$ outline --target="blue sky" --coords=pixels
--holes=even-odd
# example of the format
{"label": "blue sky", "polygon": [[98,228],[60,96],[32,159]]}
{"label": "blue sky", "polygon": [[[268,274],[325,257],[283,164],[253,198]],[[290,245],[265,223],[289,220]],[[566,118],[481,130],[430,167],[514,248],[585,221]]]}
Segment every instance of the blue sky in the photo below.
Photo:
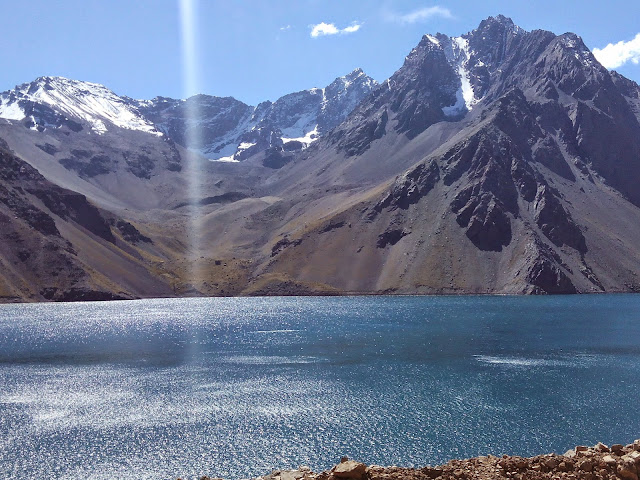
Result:
{"label": "blue sky", "polygon": [[157,95],[183,97],[196,91],[220,96],[232,96],[251,104],[305,88],[325,86],[335,78],[359,67],[377,80],[384,80],[400,67],[406,54],[417,44],[423,34],[440,32],[450,35],[460,35],[473,29],[487,16],[502,13],[526,30],[541,28],[560,34],[570,30],[582,36],[588,47],[602,49],[611,43],[627,42],[605,50],[606,59],[616,64],[625,62],[616,70],[640,83],[640,5],[637,0],[580,1],[516,0],[459,1],[373,0],[369,1],[337,0],[193,0],[195,21],[191,31],[195,46],[194,82],[187,84],[184,77],[183,33],[180,0],[31,0],[2,0],[3,25],[0,53],[0,92],[43,75],[57,75],[104,84],[119,94],[139,98],[150,98]]}

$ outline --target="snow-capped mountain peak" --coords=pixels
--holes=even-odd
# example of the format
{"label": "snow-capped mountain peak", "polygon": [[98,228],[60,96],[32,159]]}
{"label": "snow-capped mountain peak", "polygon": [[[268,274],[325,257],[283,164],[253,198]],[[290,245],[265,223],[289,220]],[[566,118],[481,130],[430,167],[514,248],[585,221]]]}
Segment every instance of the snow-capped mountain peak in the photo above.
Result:
{"label": "snow-capped mountain peak", "polygon": [[[290,152],[307,148],[312,143],[343,121],[356,105],[376,87],[378,83],[358,68],[346,75],[335,79],[332,83],[324,88],[313,88],[284,95],[274,102],[266,101],[254,107],[231,98],[224,98],[201,95],[182,100],[159,98],[147,101],[130,100],[144,117],[172,139],[212,160],[221,161],[239,161],[266,150]],[[187,138],[198,138],[199,145],[187,145]],[[193,103],[197,104],[190,114],[188,105]],[[193,111],[197,112],[198,118],[192,118]]]}
{"label": "snow-capped mountain peak", "polygon": [[0,118],[21,121],[26,119],[32,129],[58,128],[64,119],[88,123],[92,131],[98,134],[104,134],[111,125],[121,128],[141,131],[158,135],[162,135],[153,125],[142,117],[136,108],[107,88],[99,84],[68,79],[63,77],[46,77],[38,77],[35,81],[17,86],[13,90],[0,94]]}
{"label": "snow-capped mountain peak", "polygon": [[406,61],[421,63],[424,52],[442,51],[449,65],[458,79],[454,103],[441,108],[446,117],[456,117],[470,111],[484,97],[489,81],[489,77],[501,64],[513,44],[527,32],[513,23],[510,18],[499,15],[495,17],[489,17],[481,22],[478,28],[466,34],[456,37],[452,37],[439,33],[435,35],[425,35],[419,46],[413,49]]}
{"label": "snow-capped mountain peak", "polygon": [[361,68],[357,68],[348,74],[337,79],[343,82],[345,88],[349,88],[353,83],[359,83],[367,87],[373,88],[378,85],[376,81],[367,75],[365,73]]}
{"label": "snow-capped mountain peak", "polygon": [[39,131],[62,128],[93,133],[101,135],[113,128],[135,130],[159,136],[165,135],[180,144],[212,160],[239,161],[271,148],[290,152],[303,149],[344,120],[360,101],[376,87],[377,83],[358,68],[346,75],[338,78],[325,88],[313,88],[285,95],[274,102],[264,102],[254,107],[230,97],[218,97],[207,95],[196,95],[184,100],[160,97],[149,100],[138,100],[118,95],[103,85],[59,77],[41,77],[0,94],[0,118],[20,122],[26,127]]}

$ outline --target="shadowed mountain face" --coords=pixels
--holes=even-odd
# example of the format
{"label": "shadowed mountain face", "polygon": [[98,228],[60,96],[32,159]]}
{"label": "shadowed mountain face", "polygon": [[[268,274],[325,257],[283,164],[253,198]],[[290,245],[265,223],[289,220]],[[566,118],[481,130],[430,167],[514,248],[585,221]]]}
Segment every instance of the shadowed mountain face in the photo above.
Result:
{"label": "shadowed mountain face", "polygon": [[[171,291],[149,271],[150,265],[143,260],[139,245],[152,245],[153,241],[143,235],[130,223],[96,207],[83,195],[57,186],[48,181],[32,167],[9,151],[5,142],[0,140],[0,247],[0,297],[4,300],[18,299],[71,301],[78,300],[101,300],[129,298],[139,295],[163,295]],[[130,269],[130,278],[123,278],[122,269]],[[94,254],[103,258],[91,258]]]}
{"label": "shadowed mountain face", "polygon": [[[304,90],[252,108],[234,99],[198,95],[185,101],[159,98],[147,102],[121,98],[99,85],[43,78],[0,96],[0,134],[19,157],[42,172],[41,188],[16,190],[22,180],[2,180],[14,220],[54,239],[62,221],[105,245],[128,244],[152,279],[134,289],[111,270],[105,273],[93,265],[91,271],[111,280],[124,295],[143,296],[165,289],[165,294],[296,294],[353,292],[372,293],[566,293],[640,290],[640,188],[640,86],[602,67],[577,35],[523,30],[500,15],[483,20],[477,29],[462,36],[425,35],[395,74],[378,85],[358,69],[323,89]],[[88,272],[86,264],[70,262],[69,271]],[[198,139],[191,152],[185,149],[188,139]],[[227,162],[209,162],[194,152]],[[111,106],[96,113],[95,104]],[[24,247],[33,256],[38,246]],[[99,95],[101,103],[88,100]]]}

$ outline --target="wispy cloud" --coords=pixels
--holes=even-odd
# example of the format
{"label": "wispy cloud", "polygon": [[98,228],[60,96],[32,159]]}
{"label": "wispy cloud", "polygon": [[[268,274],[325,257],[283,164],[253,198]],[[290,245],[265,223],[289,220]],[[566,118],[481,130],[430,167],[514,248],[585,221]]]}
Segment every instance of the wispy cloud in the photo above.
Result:
{"label": "wispy cloud", "polygon": [[352,33],[356,32],[361,28],[362,24],[355,23],[347,27],[342,30],[342,33]]}
{"label": "wispy cloud", "polygon": [[292,28],[291,25],[285,25],[287,26],[283,26],[278,29],[281,31],[286,31],[291,29]]}
{"label": "wispy cloud", "polygon": [[635,37],[635,38],[627,42],[621,41],[615,44],[610,43],[602,49],[594,48],[593,53],[597,60],[607,69],[614,69],[624,65],[629,62],[636,64],[640,64],[640,32]]}
{"label": "wispy cloud", "polygon": [[361,27],[363,23],[354,22],[353,21],[351,25],[341,29],[337,27],[334,23],[328,23],[322,22],[315,25],[310,26],[311,30],[310,35],[311,37],[316,38],[322,36],[344,34],[348,34],[357,32]]}
{"label": "wispy cloud", "polygon": [[437,6],[433,6],[431,7],[426,7],[402,14],[394,12],[385,12],[384,16],[387,21],[390,21],[403,24],[410,24],[427,21],[432,18],[437,17],[448,19],[455,18],[448,8]]}

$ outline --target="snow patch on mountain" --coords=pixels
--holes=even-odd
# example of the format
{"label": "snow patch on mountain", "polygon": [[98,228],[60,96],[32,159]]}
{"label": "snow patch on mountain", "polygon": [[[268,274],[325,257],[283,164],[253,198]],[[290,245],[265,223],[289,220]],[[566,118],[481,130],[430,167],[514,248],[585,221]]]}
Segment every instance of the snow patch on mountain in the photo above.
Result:
{"label": "snow patch on mountain", "polygon": [[303,137],[313,130],[317,128],[317,113],[313,111],[303,113],[292,125],[281,129],[282,134],[282,138],[292,138]]}
{"label": "snow patch on mountain", "polygon": [[431,35],[427,34],[426,36],[430,41],[436,45],[440,46],[440,41],[435,37]]}
{"label": "snow patch on mountain", "polygon": [[210,159],[211,161],[216,162],[236,163],[239,163],[240,161],[235,159],[235,154],[233,155],[227,156],[214,159]]}
{"label": "snow patch on mountain", "polygon": [[[248,142],[241,142],[240,140],[244,133],[253,129],[256,125],[255,119],[248,115],[233,129],[215,141],[203,147],[200,153],[207,158],[213,160],[233,155],[249,148],[253,145]],[[239,147],[244,146],[243,149]]]}
{"label": "snow patch on mountain", "polygon": [[24,110],[20,107],[18,103],[14,101],[8,96],[4,96],[4,94],[0,94],[0,118],[11,120],[16,120],[18,121],[26,118],[26,114]]}
{"label": "snow patch on mountain", "polygon": [[291,138],[281,137],[284,144],[295,141],[299,142],[303,144],[303,148],[305,148],[313,142],[317,140],[319,137],[318,129],[318,125],[316,125],[313,130],[309,131],[304,135],[300,137],[295,138]]}
{"label": "snow patch on mountain", "polygon": [[560,37],[561,44],[568,50],[572,51],[574,57],[586,67],[591,69],[598,67],[598,62],[593,54],[586,46],[581,38],[575,34],[567,33]]}
{"label": "snow patch on mountain", "polygon": [[444,47],[445,54],[449,63],[455,70],[460,80],[460,86],[456,93],[456,103],[442,108],[443,112],[448,116],[454,116],[467,111],[471,111],[473,107],[478,101],[474,94],[473,88],[470,82],[469,65],[470,53],[468,40],[463,37],[453,37],[448,45]]}

